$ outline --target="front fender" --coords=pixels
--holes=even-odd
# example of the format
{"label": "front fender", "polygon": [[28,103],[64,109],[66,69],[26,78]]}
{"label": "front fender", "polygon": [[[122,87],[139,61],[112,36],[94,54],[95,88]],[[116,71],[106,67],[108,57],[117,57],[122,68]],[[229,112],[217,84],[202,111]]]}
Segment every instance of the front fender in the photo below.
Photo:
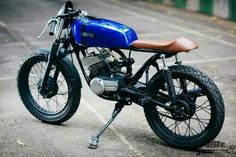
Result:
{"label": "front fender", "polygon": [[[57,61],[61,63],[64,67],[65,66],[68,71],[74,76],[75,76],[75,81],[77,82],[75,82],[78,87],[78,89],[81,89],[82,88],[82,84],[80,76],[77,70],[77,69],[69,58],[70,57],[65,57],[61,59],[57,58]],[[50,51],[51,50],[45,49],[41,49],[41,48],[37,50],[36,49],[36,53],[38,53],[40,55],[47,55],[47,59]]]}

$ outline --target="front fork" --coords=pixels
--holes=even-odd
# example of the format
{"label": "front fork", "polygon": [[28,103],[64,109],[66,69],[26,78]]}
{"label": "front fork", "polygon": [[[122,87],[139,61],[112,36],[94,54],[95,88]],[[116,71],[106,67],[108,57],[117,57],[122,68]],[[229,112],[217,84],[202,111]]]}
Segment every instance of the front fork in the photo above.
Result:
{"label": "front fork", "polygon": [[[45,97],[48,97],[45,95],[48,95],[45,92],[47,87],[46,83],[47,84],[49,76],[51,69],[52,66],[55,60],[56,60],[57,54],[58,49],[60,45],[60,39],[62,32],[64,24],[64,19],[60,19],[59,26],[56,32],[56,37],[51,48],[51,50],[48,57],[48,61],[46,69],[43,77],[39,88],[39,92]],[[56,80],[59,74],[59,71],[56,67],[56,70],[53,77],[54,77],[54,80]]]}
{"label": "front fork", "polygon": [[[46,69],[43,77],[41,83],[39,90],[40,94],[41,93],[44,93],[47,87],[46,85],[48,80],[49,75],[51,70],[51,68],[56,58],[57,53],[60,43],[56,42],[54,42],[51,49],[50,53],[48,57],[48,61]],[[57,68],[56,69],[54,76],[54,79],[57,79],[59,72]],[[45,94],[41,94],[43,95]]]}

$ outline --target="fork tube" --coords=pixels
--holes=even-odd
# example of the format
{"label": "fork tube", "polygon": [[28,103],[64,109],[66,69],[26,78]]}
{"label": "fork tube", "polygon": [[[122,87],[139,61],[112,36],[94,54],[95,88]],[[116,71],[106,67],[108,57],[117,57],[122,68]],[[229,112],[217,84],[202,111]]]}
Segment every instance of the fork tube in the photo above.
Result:
{"label": "fork tube", "polygon": [[64,19],[61,19],[60,22],[56,35],[56,41],[59,41],[60,39],[63,28],[64,24]]}
{"label": "fork tube", "polygon": [[55,81],[56,79],[57,81],[57,79],[59,75],[59,70],[57,66],[53,77]]}
{"label": "fork tube", "polygon": [[50,54],[49,54],[47,66],[45,71],[44,76],[42,80],[40,91],[41,92],[43,92],[45,88],[46,83],[51,69],[53,63],[56,57],[56,55],[58,48],[60,44],[56,42],[54,42],[52,46]]}
{"label": "fork tube", "polygon": [[[40,89],[40,92],[43,92],[45,90],[45,86],[47,82],[51,69],[52,65],[56,58],[56,56],[60,43],[60,39],[64,24],[64,19],[61,19],[60,22],[59,26],[57,30],[56,37],[55,41],[54,41],[49,55],[48,60],[47,66],[44,74],[44,77],[43,77]],[[56,72],[54,76],[55,77],[57,77],[58,73],[57,75],[57,69]]]}

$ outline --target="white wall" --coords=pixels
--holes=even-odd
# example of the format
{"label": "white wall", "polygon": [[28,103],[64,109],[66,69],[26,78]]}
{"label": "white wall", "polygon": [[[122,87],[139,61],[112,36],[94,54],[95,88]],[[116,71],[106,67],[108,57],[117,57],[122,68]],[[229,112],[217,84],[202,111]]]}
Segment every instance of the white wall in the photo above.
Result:
{"label": "white wall", "polygon": [[228,0],[213,0],[215,1],[213,7],[213,15],[218,16],[224,18],[228,18],[229,11],[228,8]]}

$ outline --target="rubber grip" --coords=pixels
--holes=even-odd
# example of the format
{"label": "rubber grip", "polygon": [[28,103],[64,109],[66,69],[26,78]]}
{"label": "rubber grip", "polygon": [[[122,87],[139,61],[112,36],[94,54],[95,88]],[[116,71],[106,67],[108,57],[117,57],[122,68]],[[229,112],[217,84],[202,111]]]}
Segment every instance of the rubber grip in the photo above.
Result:
{"label": "rubber grip", "polygon": [[49,34],[51,36],[55,35],[54,34],[56,23],[55,21],[52,21],[50,25],[50,29]]}

